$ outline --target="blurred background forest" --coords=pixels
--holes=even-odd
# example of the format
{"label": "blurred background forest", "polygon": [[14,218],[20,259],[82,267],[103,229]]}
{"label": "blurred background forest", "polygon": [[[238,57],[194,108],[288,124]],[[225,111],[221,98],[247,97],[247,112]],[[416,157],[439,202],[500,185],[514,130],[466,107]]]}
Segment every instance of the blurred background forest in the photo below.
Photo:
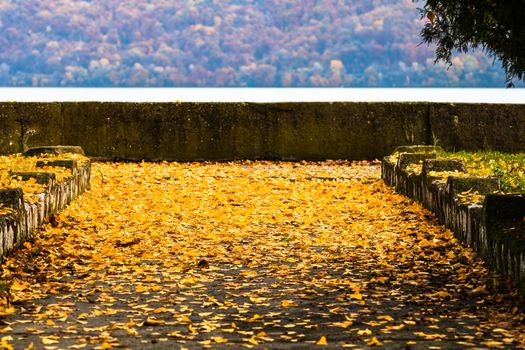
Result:
{"label": "blurred background forest", "polygon": [[505,87],[505,75],[499,63],[479,52],[454,56],[451,70],[442,62],[435,65],[433,48],[421,44],[420,32],[423,25],[417,7],[423,5],[409,0],[125,0],[52,0],[0,0],[0,86],[14,86],[181,87],[221,87],[225,86],[250,87]]}

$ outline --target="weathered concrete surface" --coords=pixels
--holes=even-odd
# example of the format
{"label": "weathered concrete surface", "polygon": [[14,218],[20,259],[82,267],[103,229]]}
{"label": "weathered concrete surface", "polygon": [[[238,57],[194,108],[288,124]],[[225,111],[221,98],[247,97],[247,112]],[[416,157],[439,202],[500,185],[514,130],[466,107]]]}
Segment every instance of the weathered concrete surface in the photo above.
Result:
{"label": "weathered concrete surface", "polygon": [[58,145],[54,146],[44,146],[34,147],[27,149],[24,153],[24,155],[29,156],[35,156],[45,154],[49,154],[60,155],[68,153],[85,155],[83,149],[79,146],[71,146]]}
{"label": "weathered concrete surface", "polygon": [[63,102],[59,103],[0,103],[0,154],[19,152],[25,148],[46,145],[73,144],[82,146],[87,155],[111,159],[188,161],[192,160],[267,159],[295,160],[300,159],[375,159],[389,154],[398,146],[416,144],[431,144],[435,136],[446,149],[490,149],[506,151],[525,151],[525,105],[493,105],[414,103],[154,103]]}
{"label": "weathered concrete surface", "polygon": [[452,149],[473,151],[483,149],[491,149],[508,152],[523,152],[525,148],[525,105],[506,105],[470,104],[430,104],[429,109],[429,121],[432,133],[446,149]]}
{"label": "weathered concrete surface", "polygon": [[0,103],[0,130],[1,136],[0,141],[1,153],[6,154],[6,153],[21,152],[28,148],[30,144],[36,146],[49,144],[54,145],[60,144],[63,131],[61,108],[60,103],[9,103]]}
{"label": "weathered concrete surface", "polygon": [[378,157],[398,145],[426,141],[428,130],[424,116],[426,111],[413,104],[382,104],[378,105],[362,104],[285,103],[281,104],[213,103],[69,103],[63,105],[65,143],[82,145],[88,155],[128,159],[161,159],[185,161],[191,160],[256,159],[308,159],[347,158],[362,159]]}

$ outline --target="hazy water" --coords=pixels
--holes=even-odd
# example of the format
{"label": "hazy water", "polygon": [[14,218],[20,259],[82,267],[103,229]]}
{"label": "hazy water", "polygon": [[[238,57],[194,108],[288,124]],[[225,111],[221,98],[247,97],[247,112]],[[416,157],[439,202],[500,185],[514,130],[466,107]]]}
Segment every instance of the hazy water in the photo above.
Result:
{"label": "hazy water", "polygon": [[418,102],[422,101],[435,102],[446,102],[495,103],[512,103],[525,104],[525,88],[503,89],[482,88],[478,89],[462,88],[453,89],[445,88],[302,88],[0,88],[0,102],[11,101],[29,101],[38,102],[61,101],[95,101],[170,102],[180,101],[185,102],[291,102],[295,101],[322,102],[348,101],[369,102],[386,102],[395,101]]}

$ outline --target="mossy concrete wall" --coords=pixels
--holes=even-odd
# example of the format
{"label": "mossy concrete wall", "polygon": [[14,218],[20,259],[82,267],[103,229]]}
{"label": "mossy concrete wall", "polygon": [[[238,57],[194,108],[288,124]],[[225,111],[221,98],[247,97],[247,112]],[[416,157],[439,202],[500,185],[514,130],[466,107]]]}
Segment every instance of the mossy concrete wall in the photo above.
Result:
{"label": "mossy concrete wall", "polygon": [[492,149],[506,151],[525,151],[525,105],[493,105],[418,103],[158,103],[70,102],[45,103],[0,103],[0,154],[20,152],[29,147],[62,144],[82,146],[87,155],[111,159],[188,161],[195,160],[262,159],[306,160],[333,159],[366,159],[379,158],[391,153],[397,146],[403,145],[432,143],[437,138],[446,149]]}

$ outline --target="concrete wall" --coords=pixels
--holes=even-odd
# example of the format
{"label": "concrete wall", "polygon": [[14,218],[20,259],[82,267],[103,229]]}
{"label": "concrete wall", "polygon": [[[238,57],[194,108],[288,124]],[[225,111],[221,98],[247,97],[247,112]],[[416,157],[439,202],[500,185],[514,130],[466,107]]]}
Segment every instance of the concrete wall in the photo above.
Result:
{"label": "concrete wall", "polygon": [[525,151],[525,105],[430,104],[426,103],[154,103],[102,103],[98,102],[60,103],[14,103],[0,103],[0,154],[19,152],[28,147],[64,144],[82,146],[87,155],[111,159],[148,160],[171,160],[184,161],[195,160],[262,159],[308,160],[331,159],[366,159],[379,158],[391,153],[396,146],[412,144],[430,144],[437,138],[443,147],[449,149],[492,149],[506,151]]}

